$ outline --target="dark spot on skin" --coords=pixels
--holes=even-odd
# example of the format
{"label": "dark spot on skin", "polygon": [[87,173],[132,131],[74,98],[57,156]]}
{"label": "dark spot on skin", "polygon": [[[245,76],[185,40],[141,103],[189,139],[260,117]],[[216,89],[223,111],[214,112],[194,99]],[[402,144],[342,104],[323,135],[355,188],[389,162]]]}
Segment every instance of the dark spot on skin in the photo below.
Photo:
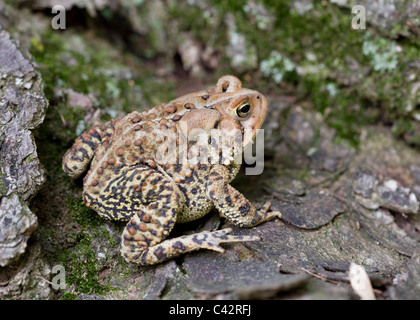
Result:
{"label": "dark spot on skin", "polygon": [[163,225],[163,229],[164,231],[168,231],[172,228],[170,227],[173,226],[174,222],[171,218],[170,220],[168,220],[167,224]]}
{"label": "dark spot on skin", "polygon": [[229,237],[225,234],[218,236],[219,239],[226,239]]}
{"label": "dark spot on skin", "polygon": [[77,151],[82,153],[82,156],[80,157],[76,156],[76,153],[73,154],[71,158],[73,160],[79,161],[83,161],[84,159],[88,157],[88,155],[87,150],[81,147]]}
{"label": "dark spot on skin", "polygon": [[101,138],[100,134],[96,131],[95,130],[92,134],[91,132],[91,136],[96,139],[100,141],[101,139]]}
{"label": "dark spot on skin", "polygon": [[182,117],[182,116],[178,114],[179,115],[175,115],[172,119],[174,121],[179,121]]}
{"label": "dark spot on skin", "polygon": [[167,191],[172,192],[173,190],[173,188],[169,185],[165,185],[163,189],[163,191]]}
{"label": "dark spot on skin", "polygon": [[197,235],[196,237],[195,235],[192,239],[195,243],[200,244],[204,243],[202,242],[206,240],[207,236],[208,235],[204,234],[202,235],[203,239],[198,239]]}
{"label": "dark spot on skin", "polygon": [[165,217],[166,215],[167,210],[157,210],[157,212],[160,216]]}
{"label": "dark spot on skin", "polygon": [[151,199],[155,198],[156,194],[154,190],[149,190],[145,196],[146,200],[147,199],[153,200]]}
{"label": "dark spot on skin", "polygon": [[228,195],[225,199],[225,200],[228,205],[229,206],[233,206],[233,204],[231,199]]}
{"label": "dark spot on skin", "polygon": [[185,176],[187,177],[183,178],[184,183],[188,183],[194,181],[194,177],[192,176],[189,177]]}
{"label": "dark spot on skin", "polygon": [[204,101],[208,100],[209,96],[210,95],[204,95],[201,97]]}
{"label": "dark spot on skin", "polygon": [[178,251],[185,251],[186,249],[185,245],[180,241],[176,241],[173,245],[172,247],[174,247],[172,248]]}
{"label": "dark spot on skin", "polygon": [[195,193],[196,195],[198,191],[198,187],[193,188],[191,189],[191,193],[195,195]]}
{"label": "dark spot on skin", "polygon": [[[147,264],[146,259],[149,252],[149,249],[146,249],[141,256],[141,263],[141,264],[145,265]],[[140,258],[140,256],[136,258],[138,259],[137,260]]]}
{"label": "dark spot on skin", "polygon": [[260,98],[260,96],[258,96],[255,98],[259,100]]}
{"label": "dark spot on skin", "polygon": [[125,241],[131,241],[134,239],[130,236],[124,235],[124,237],[123,237]]}
{"label": "dark spot on skin", "polygon": [[166,107],[165,110],[165,111],[169,113],[173,113],[177,110],[176,106],[172,105],[170,105]]}
{"label": "dark spot on skin", "polygon": [[137,224],[133,224],[131,222],[129,227],[134,228],[134,230],[139,231],[139,226]]}
{"label": "dark spot on skin", "polygon": [[91,140],[88,140],[83,142],[91,148],[91,150],[95,150],[97,145],[97,143],[96,143]]}
{"label": "dark spot on skin", "polygon": [[247,203],[245,204],[240,207],[239,206],[239,210],[242,216],[246,216],[249,213],[250,209],[250,205]]}
{"label": "dark spot on skin", "polygon": [[[133,260],[135,260],[133,261],[131,261],[129,262],[133,265],[137,265],[136,264],[134,261],[136,261],[137,261],[141,258],[139,257],[144,253],[140,253],[140,254],[133,256]],[[128,260],[131,260],[126,253],[125,256]],[[144,260],[145,261],[143,258],[142,261]]]}
{"label": "dark spot on skin", "polygon": [[151,239],[147,238],[149,237],[144,236],[143,239],[144,237],[144,242],[148,245],[146,246],[150,246]]}
{"label": "dark spot on skin", "polygon": [[155,210],[156,210],[158,206],[157,202],[152,202],[154,203],[149,204],[149,208]]}
{"label": "dark spot on skin", "polygon": [[149,184],[153,185],[157,185],[161,180],[161,178],[159,177],[157,177],[149,182],[151,183]]}

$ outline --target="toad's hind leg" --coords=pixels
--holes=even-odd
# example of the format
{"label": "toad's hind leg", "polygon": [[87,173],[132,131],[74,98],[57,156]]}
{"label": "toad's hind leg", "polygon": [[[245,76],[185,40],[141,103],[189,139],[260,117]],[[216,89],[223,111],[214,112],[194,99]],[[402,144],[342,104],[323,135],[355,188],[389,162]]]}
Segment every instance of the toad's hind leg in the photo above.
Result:
{"label": "toad's hind leg", "polygon": [[[142,178],[136,180],[136,189],[139,190],[137,195],[141,200],[125,199],[127,203],[126,208],[130,207],[132,211],[128,222],[123,232],[121,240],[121,252],[126,261],[141,265],[147,265],[156,264],[181,254],[200,249],[208,249],[223,252],[219,244],[223,242],[248,241],[260,240],[258,237],[248,236],[238,236],[228,235],[231,229],[218,230],[213,232],[207,231],[196,234],[188,235],[166,240],[165,239],[175,224],[177,215],[184,208],[185,200],[183,194],[174,182],[158,171],[151,168],[145,169],[141,166]],[[125,186],[131,185],[130,181],[126,181]],[[122,203],[121,199],[112,201]],[[140,171],[139,165],[134,170]],[[128,216],[125,212],[122,216]]]}
{"label": "toad's hind leg", "polygon": [[233,230],[229,228],[213,231],[206,231],[195,234],[182,236],[158,243],[160,239],[154,235],[153,231],[144,227],[143,221],[136,215],[128,224],[123,233],[122,243],[121,248],[123,256],[127,261],[140,265],[151,265],[156,264],[185,253],[201,249],[206,249],[221,252],[226,251],[220,245],[220,243],[229,242],[256,241],[260,241],[260,237],[250,236],[242,236],[228,235]]}

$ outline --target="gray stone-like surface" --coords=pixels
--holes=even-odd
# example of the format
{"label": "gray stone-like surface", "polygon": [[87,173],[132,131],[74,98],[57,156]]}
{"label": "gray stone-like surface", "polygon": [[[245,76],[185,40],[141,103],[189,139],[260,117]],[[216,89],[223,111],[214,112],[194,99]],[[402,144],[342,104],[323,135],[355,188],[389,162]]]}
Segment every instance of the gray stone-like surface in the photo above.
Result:
{"label": "gray stone-like surface", "polygon": [[303,229],[315,229],[330,222],[333,218],[344,211],[343,204],[331,195],[326,194],[321,190],[314,190],[302,197],[285,199],[279,201],[275,200],[272,204],[272,209],[282,212],[282,219],[286,222]]}
{"label": "gray stone-like surface", "polygon": [[405,36],[414,38],[417,33],[416,29],[419,25],[418,17],[420,13],[420,3],[416,1],[384,0],[380,1],[358,0],[330,0],[330,2],[343,7],[351,8],[356,5],[364,6],[367,22],[368,23],[373,25],[388,36]]}
{"label": "gray stone-like surface", "polygon": [[356,174],[353,185],[353,191],[356,196],[356,200],[365,207],[369,209],[377,209],[380,207],[405,214],[417,214],[419,210],[419,203],[416,194],[409,189],[401,186],[396,180],[388,179],[381,181],[370,174],[359,170]]}
{"label": "gray stone-like surface", "polygon": [[39,74],[35,69],[31,61],[27,58],[7,31],[0,29],[0,164],[0,195],[1,199],[0,206],[0,266],[5,266],[14,258],[24,252],[27,240],[31,233],[35,229],[37,220],[35,215],[28,208],[27,203],[39,189],[45,179],[43,170],[38,159],[35,142],[31,132],[42,123],[48,104],[43,94],[41,79]]}
{"label": "gray stone-like surface", "polygon": [[23,254],[21,258],[13,262],[9,265],[0,269],[0,299],[21,299],[25,300],[38,299],[50,299],[54,297],[54,293],[51,287],[49,279],[51,275],[51,270],[47,264],[41,259],[39,259],[41,249],[39,245],[33,245]]}
{"label": "gray stone-like surface", "polygon": [[1,228],[0,237],[0,265],[5,266],[10,261],[18,255],[24,253],[27,245],[27,241],[32,232],[37,227],[37,219],[24,202],[19,200],[19,196],[17,194],[13,194],[8,197],[2,197],[0,204],[0,224]]}
{"label": "gray stone-like surface", "polygon": [[405,272],[399,276],[396,280],[396,286],[390,289],[391,296],[393,299],[404,300],[418,300],[420,297],[420,250],[417,250],[416,254],[408,261],[404,268]]}
{"label": "gray stone-like surface", "polygon": [[[221,255],[217,253],[208,253],[204,255],[193,255],[186,257],[183,265],[189,277],[189,287],[194,291],[198,293],[215,294],[226,292],[235,292],[242,296],[251,295],[251,291],[255,292],[262,288],[273,290],[281,291],[282,287],[286,290],[291,289],[301,283],[305,279],[300,276],[285,274],[280,274],[278,266],[274,263],[270,261],[262,262],[255,259],[249,259],[242,261],[231,255]],[[254,288],[253,291],[248,289]]]}

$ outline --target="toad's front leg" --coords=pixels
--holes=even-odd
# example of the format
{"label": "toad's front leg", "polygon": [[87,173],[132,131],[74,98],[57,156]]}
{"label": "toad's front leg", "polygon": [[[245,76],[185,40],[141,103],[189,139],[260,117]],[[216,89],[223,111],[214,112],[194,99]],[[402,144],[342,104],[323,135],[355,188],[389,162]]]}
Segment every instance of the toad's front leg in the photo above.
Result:
{"label": "toad's front leg", "polygon": [[222,216],[223,216],[237,225],[243,227],[252,227],[270,219],[283,217],[279,211],[269,211],[270,203],[265,204],[262,209],[258,210],[238,191],[228,183],[229,177],[229,171],[224,165],[215,165],[206,178],[206,191],[207,195],[212,201]]}

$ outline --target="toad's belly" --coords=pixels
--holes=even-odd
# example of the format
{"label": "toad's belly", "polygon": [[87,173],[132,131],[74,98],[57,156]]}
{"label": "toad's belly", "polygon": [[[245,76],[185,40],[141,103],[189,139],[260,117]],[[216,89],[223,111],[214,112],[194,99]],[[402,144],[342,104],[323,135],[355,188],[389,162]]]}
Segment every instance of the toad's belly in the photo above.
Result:
{"label": "toad's belly", "polygon": [[184,223],[196,220],[204,216],[210,212],[214,207],[212,202],[206,195],[200,186],[196,185],[186,188],[179,184],[179,189],[183,192],[185,200],[185,204],[182,209],[178,212],[176,222],[179,223]]}

